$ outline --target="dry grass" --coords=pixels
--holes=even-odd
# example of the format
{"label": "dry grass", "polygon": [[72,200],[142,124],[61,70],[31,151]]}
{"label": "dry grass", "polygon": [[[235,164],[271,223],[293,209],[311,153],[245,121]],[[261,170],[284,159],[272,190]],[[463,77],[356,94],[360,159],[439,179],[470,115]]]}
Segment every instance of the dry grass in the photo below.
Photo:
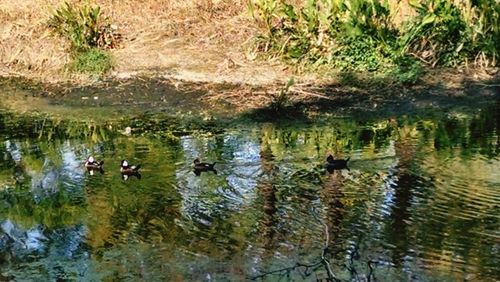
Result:
{"label": "dry grass", "polygon": [[[243,42],[252,37],[257,30],[251,18],[246,12],[246,0],[154,0],[150,1],[132,0],[96,0],[95,3],[101,6],[103,14],[109,18],[111,22],[117,25],[124,39],[119,48],[111,51],[116,60],[115,76],[124,77],[138,72],[152,71],[180,79],[199,81],[228,82],[271,83],[275,80],[286,80],[290,74],[283,70],[283,66],[258,63],[248,59]],[[46,81],[75,80],[75,76],[64,72],[65,66],[69,60],[67,49],[68,45],[65,41],[52,35],[46,24],[52,10],[65,2],[54,0],[28,0],[18,1],[0,0],[0,74],[21,75]],[[76,5],[82,1],[69,0]]]}
{"label": "dry grass", "polygon": [[44,76],[59,75],[61,68],[68,60],[68,55],[65,51],[66,47],[66,43],[59,39],[51,36],[49,30],[45,27],[45,22],[49,15],[49,10],[46,8],[54,4],[58,1],[42,0],[11,1],[3,0],[0,3],[0,73],[7,73],[22,74],[31,73],[44,74]]}

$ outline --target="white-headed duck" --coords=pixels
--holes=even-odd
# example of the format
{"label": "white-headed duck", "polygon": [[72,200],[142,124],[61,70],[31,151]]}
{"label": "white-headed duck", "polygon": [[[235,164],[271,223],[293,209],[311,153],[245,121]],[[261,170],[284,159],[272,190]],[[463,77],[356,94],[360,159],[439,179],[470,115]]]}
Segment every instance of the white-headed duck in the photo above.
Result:
{"label": "white-headed duck", "polygon": [[141,177],[141,176],[139,172],[141,165],[129,165],[127,161],[126,160],[122,160],[121,162],[120,171],[124,180],[126,180],[131,176],[136,176],[139,180]]}
{"label": "white-headed duck", "polygon": [[85,163],[85,167],[91,176],[92,175],[94,174],[94,171],[98,171],[102,174],[104,173],[103,166],[104,161],[96,161],[93,156],[89,156],[86,161]]}

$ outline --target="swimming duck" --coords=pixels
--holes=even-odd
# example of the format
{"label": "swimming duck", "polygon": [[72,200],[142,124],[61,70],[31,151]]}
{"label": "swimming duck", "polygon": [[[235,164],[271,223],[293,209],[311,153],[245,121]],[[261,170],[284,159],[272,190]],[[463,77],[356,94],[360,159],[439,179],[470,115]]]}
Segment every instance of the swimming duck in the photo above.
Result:
{"label": "swimming duck", "polygon": [[350,159],[350,157],[346,158],[348,159],[333,159],[335,158],[331,155],[330,154],[327,158],[326,169],[327,167],[328,172],[332,173],[335,170],[346,169],[350,169],[347,167],[347,163]]}
{"label": "swimming duck", "polygon": [[214,167],[216,163],[215,162],[211,164],[209,163],[202,162],[197,158],[193,161],[194,167],[194,173],[199,176],[202,172],[213,171],[215,175],[217,172]]}
{"label": "swimming duck", "polygon": [[120,171],[123,179],[126,180],[131,176],[135,176],[139,179],[141,179],[141,175],[139,172],[141,165],[129,165],[127,161],[126,160],[122,160],[121,162]]}
{"label": "swimming duck", "polygon": [[102,165],[103,166],[104,161],[99,161],[101,162],[96,161],[92,156],[89,156],[86,161],[85,164],[85,166],[90,175],[94,175],[94,171],[99,171],[102,175],[104,172]]}

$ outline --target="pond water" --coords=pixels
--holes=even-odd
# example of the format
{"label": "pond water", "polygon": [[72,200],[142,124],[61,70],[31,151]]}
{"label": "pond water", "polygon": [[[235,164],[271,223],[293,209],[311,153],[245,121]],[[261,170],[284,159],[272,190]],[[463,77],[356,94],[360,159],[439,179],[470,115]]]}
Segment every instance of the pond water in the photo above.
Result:
{"label": "pond water", "polygon": [[[366,121],[335,119],[320,124],[282,125],[275,123],[251,123],[201,131],[163,132],[159,129],[143,131],[132,123],[130,136],[123,133],[127,120],[117,124],[94,125],[61,123],[35,118],[27,120],[4,113],[0,114],[0,261],[2,280],[33,281],[77,280],[82,281],[234,281],[254,279],[267,281],[333,279],[344,281],[398,280],[441,281],[471,280],[492,281],[500,279],[500,107],[498,103],[470,114],[450,113],[438,118],[404,117]],[[122,179],[119,168],[122,159],[141,166],[141,178]],[[348,168],[328,172],[324,167],[329,153],[340,159],[349,157]],[[91,175],[83,167],[89,154],[104,162],[104,173]],[[194,158],[216,163],[215,170],[195,174],[192,167]]]}

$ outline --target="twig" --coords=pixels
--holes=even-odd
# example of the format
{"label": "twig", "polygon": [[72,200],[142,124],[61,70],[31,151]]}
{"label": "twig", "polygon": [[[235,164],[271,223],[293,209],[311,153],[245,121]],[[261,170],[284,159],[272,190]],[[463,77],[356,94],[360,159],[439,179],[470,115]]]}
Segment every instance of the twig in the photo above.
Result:
{"label": "twig", "polygon": [[[314,263],[309,264],[305,264],[297,262],[292,266],[282,268],[263,273],[256,276],[249,277],[250,280],[255,280],[263,278],[269,275],[286,273],[286,275],[290,275],[290,272],[294,270],[299,269],[299,273],[303,278],[307,277],[315,272],[322,266],[326,269],[328,277],[328,281],[341,281],[336,276],[331,268],[330,260],[325,256],[327,256],[328,248],[330,244],[330,240],[329,231],[328,225],[319,218],[314,209],[312,213],[315,219],[317,220],[324,226],[325,238],[323,249],[321,255],[321,259]],[[302,272],[300,268],[305,266],[305,270]]]}
{"label": "twig", "polygon": [[311,92],[300,89],[293,87],[295,88],[291,88],[290,91],[293,92],[316,97],[329,100],[334,100],[333,98],[323,95],[316,93]]}
{"label": "twig", "polygon": [[251,277],[248,279],[255,280],[265,277],[265,276],[283,272],[290,273],[291,271],[301,267],[305,267],[306,268],[304,272],[305,276],[309,276],[310,274],[306,273],[309,269],[321,264],[322,262],[320,261],[313,264],[308,264],[298,263],[298,261],[295,265],[288,267],[286,267],[279,269],[263,273],[259,275]]}
{"label": "twig", "polygon": [[357,245],[355,245],[355,248],[353,252],[351,253],[350,258],[350,265],[345,265],[348,270],[350,271],[351,275],[351,277],[354,276],[357,282],[358,280],[359,282],[358,274],[354,266],[354,254],[358,254]]}

